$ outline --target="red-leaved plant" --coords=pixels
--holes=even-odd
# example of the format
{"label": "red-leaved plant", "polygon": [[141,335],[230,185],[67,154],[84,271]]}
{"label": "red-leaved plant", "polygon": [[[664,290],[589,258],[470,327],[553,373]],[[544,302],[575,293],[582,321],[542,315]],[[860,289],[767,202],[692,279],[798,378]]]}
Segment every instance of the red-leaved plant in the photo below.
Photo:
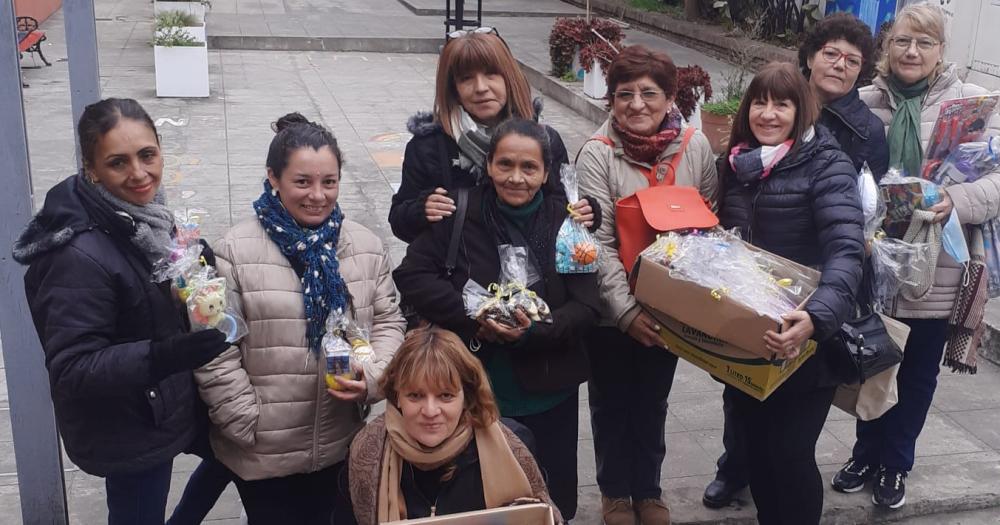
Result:
{"label": "red-leaved plant", "polygon": [[[621,26],[607,19],[593,17],[588,24],[585,18],[557,18],[550,34],[549,42],[552,67],[552,76],[560,77],[571,70],[574,52],[579,48],[582,67],[590,73],[594,58],[601,61],[605,76],[609,65],[616,54],[615,49],[620,50],[622,41],[625,36]],[[603,39],[595,35],[595,30]]]}
{"label": "red-leaved plant", "polygon": [[694,112],[702,96],[707,102],[712,96],[711,80],[708,73],[697,64],[677,68],[677,90],[675,102],[684,119],[688,120]]}

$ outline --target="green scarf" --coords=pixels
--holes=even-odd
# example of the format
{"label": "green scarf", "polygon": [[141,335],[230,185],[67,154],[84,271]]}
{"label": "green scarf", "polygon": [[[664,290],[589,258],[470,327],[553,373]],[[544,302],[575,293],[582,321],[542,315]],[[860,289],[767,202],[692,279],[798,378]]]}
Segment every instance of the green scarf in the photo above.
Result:
{"label": "green scarf", "polygon": [[921,113],[923,96],[930,86],[926,78],[909,86],[905,85],[892,74],[886,81],[897,107],[891,121],[887,135],[889,146],[889,167],[900,167],[906,170],[906,176],[921,177],[921,167],[923,160],[923,154],[920,135]]}

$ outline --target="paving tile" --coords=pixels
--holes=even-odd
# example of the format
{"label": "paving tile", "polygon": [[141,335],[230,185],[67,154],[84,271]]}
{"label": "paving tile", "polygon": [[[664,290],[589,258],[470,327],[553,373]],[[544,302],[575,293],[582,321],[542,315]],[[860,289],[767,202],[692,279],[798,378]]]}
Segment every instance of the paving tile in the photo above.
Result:
{"label": "paving tile", "polygon": [[989,409],[985,410],[976,410],[948,413],[949,417],[967,431],[994,450],[1000,450],[1000,409]]}

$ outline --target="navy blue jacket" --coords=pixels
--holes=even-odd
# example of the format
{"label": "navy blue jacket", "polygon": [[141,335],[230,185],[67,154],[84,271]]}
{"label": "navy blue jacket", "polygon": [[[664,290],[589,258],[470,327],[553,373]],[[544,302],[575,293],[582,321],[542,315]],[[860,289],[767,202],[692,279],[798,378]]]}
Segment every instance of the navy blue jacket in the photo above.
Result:
{"label": "navy blue jacket", "polygon": [[[400,187],[393,196],[388,220],[394,235],[405,242],[413,242],[429,225],[424,212],[425,201],[435,188],[442,187],[450,191],[460,188],[470,188],[480,183],[485,175],[477,174],[456,165],[455,161],[459,156],[458,144],[433,119],[431,113],[418,113],[408,120],[408,130],[414,135],[405,148]],[[553,128],[546,126],[552,151],[553,167],[543,191],[548,195],[564,195],[558,174],[558,167],[569,162],[565,146],[560,136]]]}
{"label": "navy blue jacket", "polygon": [[850,158],[855,168],[859,173],[866,161],[877,182],[886,173],[889,163],[889,154],[883,122],[877,117],[859,97],[857,88],[824,106],[820,118],[820,123],[828,128],[843,150]]}
{"label": "navy blue jacket", "polygon": [[74,175],[49,190],[43,208],[14,247],[17,261],[30,265],[24,279],[27,300],[44,353],[58,427],[70,459],[87,473],[98,476],[143,470],[164,463],[188,448],[207,421],[190,370],[158,379],[151,372],[150,343],[188,330],[185,316],[170,295],[169,286],[151,283],[149,262],[122,233],[121,219],[88,207],[79,195],[80,177]]}
{"label": "navy blue jacket", "polygon": [[[864,253],[863,225],[864,221],[856,182],[857,174],[850,160],[840,149],[836,141],[824,127],[817,125],[815,137],[792,152],[778,163],[766,179],[746,180],[734,172],[727,162],[722,162],[723,197],[720,206],[720,223],[726,228],[739,228],[743,238],[754,245],[801,264],[822,269],[820,285],[805,306],[816,328],[813,339],[822,342],[831,337],[845,321],[853,317],[855,306],[855,295],[861,282]],[[807,375],[797,372],[793,377]]]}

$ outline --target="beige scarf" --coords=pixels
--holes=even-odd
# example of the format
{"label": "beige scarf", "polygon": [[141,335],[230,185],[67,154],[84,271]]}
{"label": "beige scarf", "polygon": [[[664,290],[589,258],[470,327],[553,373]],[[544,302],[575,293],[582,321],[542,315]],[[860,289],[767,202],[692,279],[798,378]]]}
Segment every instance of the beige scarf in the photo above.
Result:
{"label": "beige scarf", "polygon": [[387,403],[385,418],[387,437],[385,444],[378,490],[378,523],[407,519],[404,497],[401,486],[401,477],[404,460],[420,470],[433,470],[455,459],[469,444],[475,435],[482,477],[486,507],[495,508],[510,503],[519,498],[533,496],[532,488],[504,436],[498,422],[494,422],[484,429],[474,429],[466,422],[461,422],[452,435],[436,447],[425,447],[405,432],[402,415],[396,407]]}

